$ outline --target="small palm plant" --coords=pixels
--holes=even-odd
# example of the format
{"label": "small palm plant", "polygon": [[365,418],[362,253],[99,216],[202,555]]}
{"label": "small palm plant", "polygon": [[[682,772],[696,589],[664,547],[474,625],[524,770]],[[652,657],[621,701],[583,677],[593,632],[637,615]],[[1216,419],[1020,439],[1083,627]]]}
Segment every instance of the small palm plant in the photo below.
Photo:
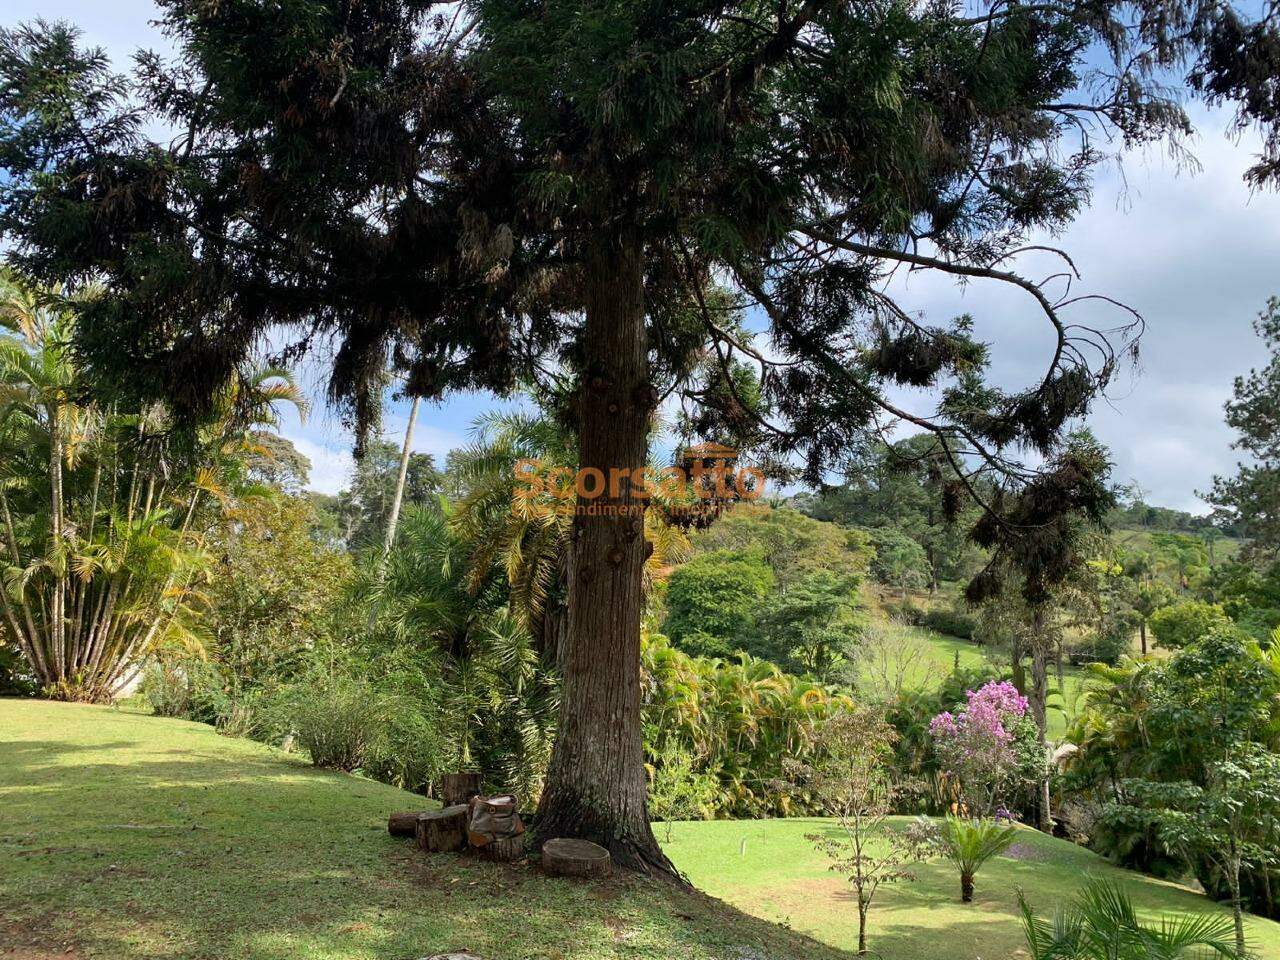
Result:
{"label": "small palm plant", "polygon": [[950,860],[960,870],[961,902],[973,902],[975,873],[990,859],[1008,849],[1016,839],[1017,827],[988,819],[968,819],[949,815],[936,829],[930,823],[927,829],[933,833],[933,843],[940,854]]}
{"label": "small palm plant", "polygon": [[1164,918],[1155,922],[1145,922],[1139,919],[1128,896],[1114,883],[1094,880],[1072,902],[1058,908],[1052,920],[1038,918],[1020,893],[1019,898],[1023,926],[1032,960],[1180,960],[1184,958],[1216,956],[1230,960],[1244,960],[1246,954],[1238,949],[1234,941],[1234,928],[1231,917],[1225,914],[1188,914]]}

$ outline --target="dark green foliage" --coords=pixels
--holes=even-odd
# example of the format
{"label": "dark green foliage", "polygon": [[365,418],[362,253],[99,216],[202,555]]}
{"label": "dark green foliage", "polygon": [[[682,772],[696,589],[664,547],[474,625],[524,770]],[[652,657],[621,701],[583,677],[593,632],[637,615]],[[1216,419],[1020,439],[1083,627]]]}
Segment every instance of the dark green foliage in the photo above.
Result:
{"label": "dark green foliage", "polygon": [[[368,443],[362,456],[357,462],[348,486],[339,494],[335,510],[343,541],[353,551],[382,548],[398,475],[401,447],[384,439]],[[404,506],[434,506],[442,491],[443,477],[436,469],[433,458],[428,454],[410,453],[403,499]]]}
{"label": "dark green foliage", "polygon": [[[1086,705],[1070,734],[1081,749],[1070,761],[1066,785],[1105,807],[1105,815],[1092,833],[1095,846],[1128,864],[1174,876],[1190,867],[1207,889],[1225,892],[1226,879],[1204,845],[1185,842],[1168,831],[1174,823],[1166,814],[1188,813],[1216,792],[1227,805],[1247,802],[1246,791],[1218,789],[1241,761],[1261,751],[1274,759],[1280,710],[1280,662],[1231,625],[1216,628],[1176,652],[1168,660],[1124,661],[1116,668],[1093,667],[1097,682],[1090,685]],[[1266,857],[1251,856],[1241,866],[1241,883],[1247,910],[1273,916],[1275,907],[1264,891],[1276,881],[1274,856],[1280,845],[1280,836],[1268,840]]]}
{"label": "dark green foliage", "polygon": [[972,614],[956,606],[949,606],[930,609],[924,612],[920,620],[920,625],[939,633],[967,640],[973,640],[978,629],[978,622]]}
{"label": "dark green foliage", "polygon": [[924,588],[929,584],[930,570],[927,556],[924,549],[913,539],[893,527],[881,527],[866,531],[875,552],[871,564],[871,573],[879,583],[900,591],[905,595],[907,590]]}
{"label": "dark green foliage", "polygon": [[858,589],[861,579],[857,575],[841,577],[829,572],[817,572],[807,576],[784,591],[779,591],[770,598],[759,620],[759,641],[745,648],[748,652],[779,664],[788,672],[812,677],[822,682],[832,682],[840,675],[848,675],[857,656],[856,643],[861,631],[861,622],[854,613],[859,604]]}
{"label": "dark green foliage", "polygon": [[935,590],[942,580],[956,580],[973,572],[975,558],[967,533],[979,510],[967,487],[956,479],[948,454],[952,448],[927,432],[892,444],[878,443],[848,468],[850,478],[841,486],[797,497],[797,504],[807,515],[845,525],[874,529],[885,528],[914,540],[923,549],[929,569],[928,586]]}
{"label": "dark green foliage", "polygon": [[727,551],[714,551],[696,557],[676,570],[670,578],[667,589],[667,614],[664,631],[676,645],[697,656],[726,656],[738,650],[750,649],[759,632],[759,619],[775,586],[774,574],[759,553],[737,554]]}
{"label": "dark green foliage", "polygon": [[[1187,133],[1188,120],[1161,83],[1205,50],[1197,80],[1211,96],[1242,100],[1248,116],[1269,123],[1258,70],[1268,45],[1253,42],[1249,68],[1227,64],[1232,38],[1256,29],[1219,5],[1153,0],[959,11],[889,5],[870,13],[821,2],[801,6],[666,4],[659,15],[641,4],[557,0],[532,9],[498,2],[474,4],[470,27],[417,0],[351,6],[340,0],[267,9],[255,3],[164,0],[162,18],[181,55],[173,64],[145,54],[133,79],[112,75],[103,56],[77,51],[73,30],[40,26],[7,32],[0,47],[5,127],[0,228],[18,241],[25,264],[45,276],[106,276],[110,290],[79,337],[84,356],[135,392],[168,398],[182,414],[201,410],[265,330],[283,327],[334,346],[330,392],[363,431],[375,425],[388,362],[406,376],[409,393],[434,398],[451,389],[509,389],[542,375],[547,357],[578,357],[582,251],[612,244],[643,245],[657,397],[673,391],[731,416],[771,463],[795,457],[812,483],[864,446],[877,416],[900,417],[886,390],[897,383],[944,390],[942,416],[912,423],[973,452],[1008,489],[990,504],[1018,521],[1093,498],[1087,475],[1060,461],[1019,506],[1024,479],[1006,452],[1023,445],[1057,458],[1059,434],[1115,372],[1119,351],[1083,327],[1071,327],[1036,284],[1007,268],[1029,233],[1063,227],[1081,208],[1103,150],[1075,133],[1101,116],[1129,145]],[[985,352],[970,317],[925,325],[886,296],[880,280],[898,264],[1015,286],[1030,296],[1058,344],[1042,379],[1023,390],[1005,393],[984,380]],[[773,358],[758,353],[718,320],[755,301],[769,321]],[[1123,66],[1114,82],[1084,83],[1095,48]],[[167,147],[145,141],[154,119],[181,132]],[[706,295],[713,272],[731,285],[721,298]],[[1083,341],[1099,348],[1101,361],[1091,368]],[[747,398],[728,384],[758,385]],[[1050,561],[1031,580],[1055,575]]]}

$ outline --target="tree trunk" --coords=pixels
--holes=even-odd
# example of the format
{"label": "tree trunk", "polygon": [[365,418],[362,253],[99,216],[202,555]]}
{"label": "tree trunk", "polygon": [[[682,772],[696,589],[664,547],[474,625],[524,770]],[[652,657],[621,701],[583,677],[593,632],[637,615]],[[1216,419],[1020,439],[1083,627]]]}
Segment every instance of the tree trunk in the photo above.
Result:
{"label": "tree trunk", "polygon": [[484,859],[499,862],[511,862],[519,859],[525,855],[525,833],[510,837],[506,837],[495,840],[481,847],[476,848],[476,852]]}
{"label": "tree trunk", "polygon": [[[54,551],[59,553],[64,545],[61,420],[59,404],[52,402],[48,407],[50,446],[51,537]],[[67,667],[69,657],[65,642],[65,614],[66,557],[60,561],[54,577],[49,619],[49,631],[53,663],[58,675],[50,680],[63,684],[60,695],[68,695],[70,687],[64,683],[70,679]]]}
{"label": "tree trunk", "polygon": [[1041,750],[1042,774],[1039,786],[1039,801],[1038,826],[1043,832],[1052,833],[1052,823],[1050,805],[1050,777],[1047,732],[1048,640],[1045,634],[1045,619],[1043,611],[1037,609],[1033,615],[1032,660],[1032,693],[1030,703],[1037,732],[1037,740]]}
{"label": "tree trunk", "polygon": [[1242,958],[1247,956],[1243,916],[1244,912],[1241,893],[1240,876],[1240,866],[1238,861],[1227,865],[1227,880],[1230,887],[1237,954]]}
{"label": "tree trunk", "polygon": [[481,777],[479,773],[448,773],[441,776],[441,798],[444,805],[449,806],[466,804],[481,792]]}
{"label": "tree trunk", "polygon": [[597,244],[585,251],[584,273],[586,317],[578,407],[580,484],[569,550],[567,635],[563,657],[562,703],[558,733],[537,818],[539,841],[562,837],[590,840],[607,849],[620,867],[677,876],[651,830],[647,813],[647,784],[642,747],[639,637],[642,611],[642,572],[647,550],[643,520],[644,500],[634,495],[629,473],[646,465],[648,429],[654,400],[647,367],[642,246],[629,236],[612,245]]}
{"label": "tree trunk", "polygon": [[1141,619],[1139,626],[1140,637],[1141,655],[1146,656],[1148,652],[1147,641],[1147,628],[1145,619]]}
{"label": "tree trunk", "polygon": [[858,943],[857,954],[861,956],[867,954],[866,922],[867,916],[867,907],[864,903],[859,903],[858,912]]}
{"label": "tree trunk", "polygon": [[972,875],[961,873],[961,896],[962,902],[967,903],[972,902],[974,893],[974,878]]}
{"label": "tree trunk", "polygon": [[393,549],[406,483],[408,466],[411,453],[411,443],[421,398],[414,396],[404,437],[397,479],[386,527],[382,555],[384,561]]}
{"label": "tree trunk", "polygon": [[401,812],[393,812],[388,819],[388,831],[391,836],[402,837],[411,837],[415,836],[417,820],[422,811],[403,811]]}

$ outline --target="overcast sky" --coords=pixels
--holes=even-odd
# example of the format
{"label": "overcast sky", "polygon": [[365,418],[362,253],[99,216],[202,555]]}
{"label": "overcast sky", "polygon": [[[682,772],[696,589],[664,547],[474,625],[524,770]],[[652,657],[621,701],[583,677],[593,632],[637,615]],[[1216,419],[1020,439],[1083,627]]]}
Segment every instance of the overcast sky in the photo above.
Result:
{"label": "overcast sky", "polygon": [[[1137,483],[1152,503],[1195,511],[1205,509],[1194,493],[1209,486],[1213,474],[1231,470],[1236,460],[1221,411],[1235,376],[1266,361],[1250,324],[1270,294],[1280,294],[1280,198],[1273,193],[1251,194],[1240,178],[1259,148],[1256,136],[1227,137],[1228,115],[1200,112],[1193,150],[1203,168],[1197,173],[1180,172],[1161,154],[1127,157],[1123,171],[1110,169],[1097,179],[1093,206],[1062,236],[1049,240],[1070,252],[1083,276],[1073,292],[1106,294],[1137,308],[1148,322],[1139,369],[1122,377],[1108,402],[1097,408],[1090,425],[1112,449],[1118,480]],[[1034,379],[1047,357],[1048,332],[1029,300],[1017,291],[979,283],[960,288],[944,278],[917,276],[895,284],[902,304],[939,323],[966,311],[976,318],[979,338],[998,344],[994,366],[1000,381],[1010,386]],[[148,0],[8,0],[0,19],[6,25],[37,17],[78,23],[88,42],[105,48],[122,68],[137,47],[164,48],[164,41],[149,23],[156,11]],[[326,492],[337,492],[351,468],[350,436],[323,405],[323,380],[318,368],[303,375],[316,407],[306,425],[290,420],[284,432],[313,463],[312,486]],[[465,442],[474,416],[493,405],[492,398],[472,394],[422,409],[413,446],[441,458],[449,449]],[[403,431],[408,406],[393,403],[385,422],[389,435]],[[1120,317],[1095,305],[1071,318],[1113,325]],[[1023,265],[1035,279],[1059,269],[1044,261],[1029,261]]]}

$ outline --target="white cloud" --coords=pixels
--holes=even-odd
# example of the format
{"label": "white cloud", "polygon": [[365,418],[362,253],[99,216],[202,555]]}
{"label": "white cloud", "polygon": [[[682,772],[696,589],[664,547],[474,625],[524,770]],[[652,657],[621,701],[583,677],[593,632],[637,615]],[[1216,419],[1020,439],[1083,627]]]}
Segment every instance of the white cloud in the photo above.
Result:
{"label": "white cloud", "polygon": [[354,464],[350,446],[339,446],[323,445],[286,428],[281,433],[294,444],[298,451],[308,458],[312,464],[309,488],[325,494],[335,495],[348,484]]}

